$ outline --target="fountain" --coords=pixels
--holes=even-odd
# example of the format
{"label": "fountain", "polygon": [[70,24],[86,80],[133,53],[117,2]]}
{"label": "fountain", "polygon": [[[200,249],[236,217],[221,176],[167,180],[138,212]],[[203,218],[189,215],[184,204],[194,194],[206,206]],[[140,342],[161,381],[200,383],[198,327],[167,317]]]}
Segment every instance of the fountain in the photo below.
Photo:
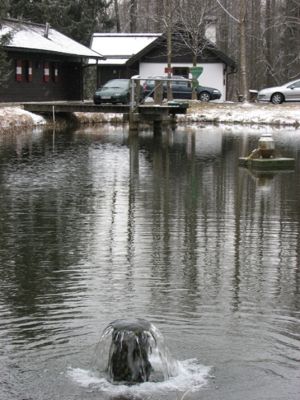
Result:
{"label": "fountain", "polygon": [[179,361],[172,358],[164,342],[164,338],[158,329],[151,323],[144,319],[119,319],[112,322],[105,328],[94,352],[94,356],[89,369],[75,368],[70,367],[68,373],[71,378],[85,388],[101,393],[100,398],[108,398],[121,400],[148,398],[151,392],[151,398],[166,398],[167,393],[169,398],[176,398],[180,392],[186,394],[200,389],[208,380],[210,368],[200,364],[196,358],[188,359]]}
{"label": "fountain", "polygon": [[268,170],[289,170],[294,168],[295,163],[295,159],[291,158],[287,158],[281,157],[277,150],[275,148],[275,144],[273,138],[271,134],[265,133],[260,138],[258,141],[258,147],[252,151],[248,157],[243,157],[239,158],[239,165],[244,167],[248,167],[253,169]]}
{"label": "fountain", "polygon": [[163,342],[163,337],[157,328],[149,322],[143,319],[122,319],[116,320],[110,323],[103,332],[99,344],[99,350],[96,356],[96,369],[99,371],[105,371],[110,382],[116,384],[120,383],[130,385],[151,381],[153,382],[165,380],[176,373],[177,364],[171,357],[166,347]]}

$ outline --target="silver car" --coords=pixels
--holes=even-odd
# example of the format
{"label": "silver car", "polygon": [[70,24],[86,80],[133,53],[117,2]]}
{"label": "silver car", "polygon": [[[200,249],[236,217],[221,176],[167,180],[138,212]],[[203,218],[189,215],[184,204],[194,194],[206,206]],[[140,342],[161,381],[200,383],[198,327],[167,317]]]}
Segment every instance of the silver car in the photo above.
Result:
{"label": "silver car", "polygon": [[285,101],[300,101],[300,80],[296,80],[285,84],[281,86],[272,87],[260,90],[257,98],[259,102],[271,102],[274,104],[280,104]]}

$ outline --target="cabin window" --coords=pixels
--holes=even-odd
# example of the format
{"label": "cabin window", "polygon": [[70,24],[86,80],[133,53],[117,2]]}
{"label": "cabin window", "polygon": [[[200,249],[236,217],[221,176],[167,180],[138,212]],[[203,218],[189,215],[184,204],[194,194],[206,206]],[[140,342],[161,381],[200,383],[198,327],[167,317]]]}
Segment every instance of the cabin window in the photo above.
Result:
{"label": "cabin window", "polygon": [[53,82],[57,82],[58,80],[58,67],[57,63],[51,63],[50,67],[50,71],[51,81]]}
{"label": "cabin window", "polygon": [[32,61],[28,60],[24,60],[23,63],[23,73],[24,81],[29,82],[33,81],[32,80]]}
{"label": "cabin window", "polygon": [[23,71],[22,64],[22,60],[16,60],[15,71],[15,75],[16,81],[21,82],[22,80],[22,74],[23,76],[22,71]]}
{"label": "cabin window", "polygon": [[32,61],[28,60],[22,60],[18,59],[17,61],[16,59],[15,70],[15,77],[16,81],[20,82],[24,81],[25,82],[31,82],[32,80]]}
{"label": "cabin window", "polygon": [[49,82],[50,72],[49,63],[47,62],[45,62],[43,68],[43,81],[45,82]]}

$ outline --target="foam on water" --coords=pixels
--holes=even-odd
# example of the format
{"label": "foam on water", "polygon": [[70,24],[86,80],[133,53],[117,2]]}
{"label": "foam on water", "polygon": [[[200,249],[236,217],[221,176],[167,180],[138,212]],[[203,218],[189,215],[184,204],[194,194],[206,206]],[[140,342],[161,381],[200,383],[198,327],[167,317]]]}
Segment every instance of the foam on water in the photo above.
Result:
{"label": "foam on water", "polygon": [[89,370],[78,368],[68,368],[68,376],[81,386],[87,388],[92,389],[96,391],[109,393],[113,395],[131,395],[155,393],[166,393],[176,391],[184,392],[187,391],[196,391],[206,384],[209,377],[209,373],[211,368],[200,364],[196,359],[188,359],[190,360],[178,361],[178,365],[177,374],[164,381],[158,382],[146,382],[129,386],[121,384],[117,385],[110,382],[104,377],[91,370]]}

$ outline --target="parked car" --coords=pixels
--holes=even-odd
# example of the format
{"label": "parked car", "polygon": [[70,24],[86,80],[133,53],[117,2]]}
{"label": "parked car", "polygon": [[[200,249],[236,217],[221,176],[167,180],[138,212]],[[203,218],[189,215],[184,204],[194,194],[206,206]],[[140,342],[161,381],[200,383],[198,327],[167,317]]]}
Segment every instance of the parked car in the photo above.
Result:
{"label": "parked car", "polygon": [[[94,95],[94,104],[108,103],[112,103],[114,104],[119,103],[128,104],[130,101],[130,79],[114,79],[105,83],[101,88],[97,89]],[[142,94],[142,88],[141,91]]]}
{"label": "parked car", "polygon": [[[191,99],[192,95],[192,86],[190,81],[184,77],[176,75],[173,75],[171,79],[176,81],[171,82],[172,91],[174,99]],[[201,101],[206,102],[212,100],[221,99],[221,93],[218,89],[207,87],[202,86],[198,86],[196,90],[197,90],[197,99]],[[157,79],[166,79],[166,76],[157,76],[153,77],[150,77],[144,82],[143,87],[144,95],[153,97],[155,81]],[[163,97],[167,99],[167,83],[168,82],[164,81],[163,86]]]}
{"label": "parked car", "polygon": [[258,92],[257,98],[259,102],[271,102],[274,104],[280,104],[284,102],[300,101],[300,80],[296,80],[287,83],[281,86],[277,86],[263,89]]}

